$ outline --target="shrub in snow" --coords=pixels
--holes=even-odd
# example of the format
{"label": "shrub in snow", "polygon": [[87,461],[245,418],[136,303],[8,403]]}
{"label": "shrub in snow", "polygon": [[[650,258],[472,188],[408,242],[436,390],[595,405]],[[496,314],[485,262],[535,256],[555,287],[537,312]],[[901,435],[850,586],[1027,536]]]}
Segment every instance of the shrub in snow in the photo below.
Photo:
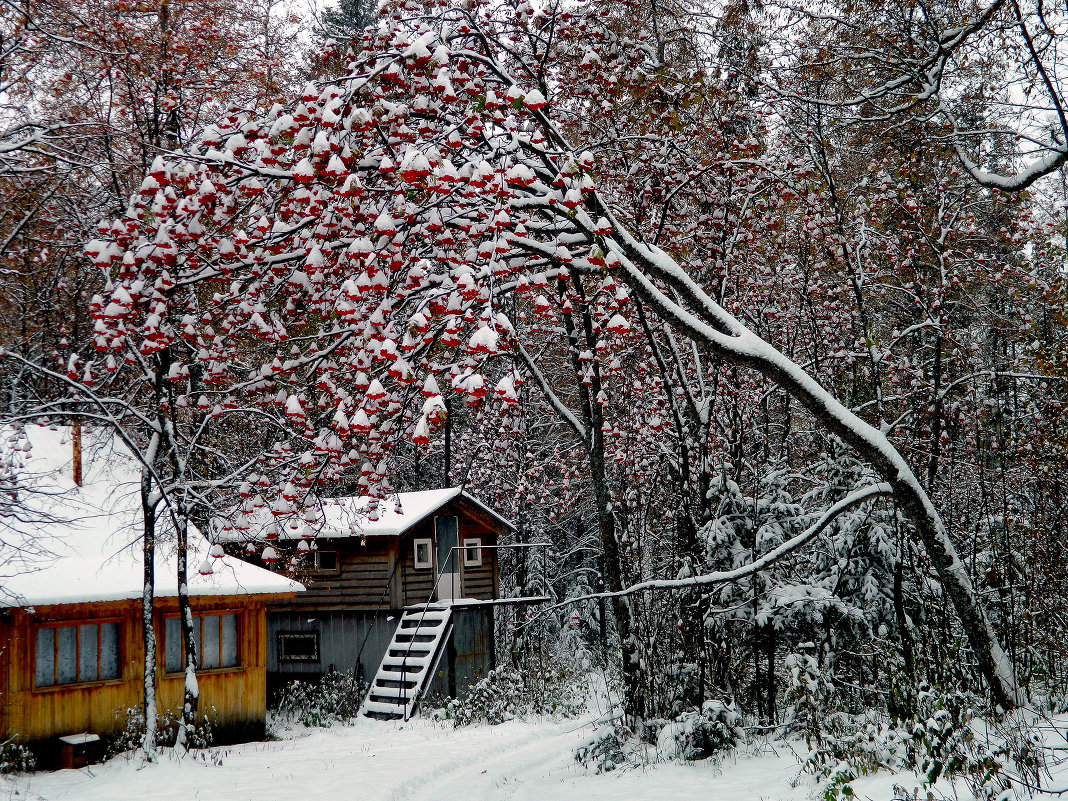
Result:
{"label": "shrub in snow", "polygon": [[36,758],[29,748],[10,739],[0,743],[0,774],[33,771],[36,766]]}
{"label": "shrub in snow", "polygon": [[[124,726],[118,734],[106,740],[104,755],[105,760],[133,751],[141,747],[145,732],[145,722],[143,712],[140,707],[126,709]],[[167,710],[158,716],[156,742],[159,747],[171,747],[175,745],[182,716],[179,711]],[[213,726],[208,715],[204,714],[201,721],[186,733],[186,747],[193,749],[206,748],[212,745],[214,740]],[[213,706],[210,711],[214,717],[218,713]]]}
{"label": "shrub in snow", "polygon": [[480,723],[495,725],[518,717],[535,716],[573,716],[579,714],[585,706],[585,689],[577,687],[571,676],[563,673],[544,672],[534,676],[525,676],[512,669],[503,667],[491,670],[461,698],[446,700],[443,707],[433,713],[434,718],[452,721],[456,727]]}
{"label": "shrub in snow", "polygon": [[716,700],[706,700],[700,712],[694,711],[684,713],[661,730],[656,744],[665,757],[692,761],[706,759],[719,752],[733,749],[744,735],[741,725],[741,716],[733,707]]}
{"label": "shrub in snow", "polygon": [[585,767],[594,767],[598,774],[609,772],[633,760],[635,755],[633,744],[629,744],[618,727],[614,727],[607,732],[596,737],[586,744],[575,750],[574,759]]}
{"label": "shrub in snow", "polygon": [[1041,740],[1033,727],[1021,718],[1022,712],[995,722],[984,722],[971,696],[958,692],[945,693],[925,687],[918,691],[910,706],[916,711],[905,719],[892,720],[872,711],[858,717],[836,712],[822,729],[819,743],[806,760],[805,770],[825,779],[823,797],[829,801],[854,795],[849,783],[857,777],[883,769],[894,771],[912,770],[926,788],[942,779],[961,780],[966,784],[972,797],[989,801],[1012,797],[1014,789],[1012,776],[1024,778],[1036,787],[1043,770]]}
{"label": "shrub in snow", "polygon": [[352,721],[358,714],[366,688],[361,675],[338,672],[331,672],[324,675],[318,682],[294,681],[285,686],[279,694],[272,722],[288,724],[297,723],[307,727],[320,727]]}
{"label": "shrub in snow", "polygon": [[785,699],[792,717],[795,730],[801,731],[809,748],[822,745],[827,718],[836,707],[834,687],[829,676],[825,675],[815,657],[802,654],[792,654],[784,661],[789,674],[789,686]]}

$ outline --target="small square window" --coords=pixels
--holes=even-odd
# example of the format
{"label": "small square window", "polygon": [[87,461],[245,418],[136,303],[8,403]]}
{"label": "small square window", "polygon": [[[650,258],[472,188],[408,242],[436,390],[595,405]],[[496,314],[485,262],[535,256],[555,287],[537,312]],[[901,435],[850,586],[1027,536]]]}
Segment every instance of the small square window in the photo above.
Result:
{"label": "small square window", "polygon": [[433,564],[432,559],[432,540],[428,538],[414,540],[414,567],[418,569],[427,569],[432,568]]}
{"label": "small square window", "polygon": [[335,550],[319,550],[314,552],[314,568],[317,573],[328,573],[335,574],[339,572],[339,567],[338,552]]}
{"label": "small square window", "polygon": [[465,567],[478,566],[482,565],[482,544],[480,538],[464,538],[463,543],[463,563]]}

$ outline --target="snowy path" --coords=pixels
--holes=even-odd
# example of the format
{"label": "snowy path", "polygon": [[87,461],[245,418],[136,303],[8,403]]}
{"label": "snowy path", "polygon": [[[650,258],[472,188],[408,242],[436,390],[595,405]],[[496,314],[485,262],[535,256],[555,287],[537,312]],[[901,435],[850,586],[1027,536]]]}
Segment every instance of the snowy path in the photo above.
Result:
{"label": "snowy path", "polygon": [[594,729],[581,721],[518,723],[457,729],[423,721],[400,724],[361,720],[355,726],[295,731],[292,739],[213,749],[220,765],[202,757],[177,759],[167,753],[155,766],[144,766],[137,760],[119,760],[87,769],[0,778],[0,801],[105,801],[151,799],[155,801],[300,801],[310,795],[318,801],[635,801],[696,797],[714,799],[805,801],[813,794],[810,782],[790,788],[798,763],[789,753],[732,759],[720,769],[709,765],[661,765],[596,776],[572,761],[573,750],[589,738]]}

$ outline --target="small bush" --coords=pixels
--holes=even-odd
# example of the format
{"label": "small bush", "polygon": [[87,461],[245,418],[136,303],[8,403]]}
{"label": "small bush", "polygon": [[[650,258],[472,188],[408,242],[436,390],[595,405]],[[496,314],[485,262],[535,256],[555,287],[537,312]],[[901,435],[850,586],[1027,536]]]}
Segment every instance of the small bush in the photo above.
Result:
{"label": "small bush", "polygon": [[689,761],[704,760],[720,752],[732,750],[744,735],[741,725],[741,716],[734,708],[715,700],[704,701],[700,712],[694,711],[684,713],[663,728],[658,735],[657,744],[663,755],[669,758],[674,757]]}
{"label": "small bush", "polygon": [[36,758],[29,748],[10,739],[0,743],[0,774],[5,774],[19,772],[28,772],[36,769]]}
{"label": "small bush", "polygon": [[[119,733],[107,741],[104,752],[104,759],[107,760],[142,747],[145,733],[145,721],[143,710],[139,707],[126,709],[124,725]],[[157,717],[157,727],[156,746],[161,747],[173,747],[177,740],[181,718],[180,711],[166,710]],[[190,749],[210,748],[214,740],[213,726],[209,714],[204,714],[200,720],[187,735],[186,747]],[[217,716],[217,710],[211,706],[211,716]]]}
{"label": "small bush", "polygon": [[365,684],[359,676],[338,672],[329,672],[315,683],[298,680],[289,683],[279,694],[274,720],[300,724],[307,727],[323,727],[339,722],[343,723],[351,721],[358,715],[366,689]]}
{"label": "small bush", "polygon": [[[871,712],[855,717],[840,713],[825,718],[819,733],[818,743],[805,763],[805,770],[825,779],[824,798],[829,801],[852,796],[850,782],[858,777],[883,769],[894,771],[912,770],[927,788],[943,778],[950,780],[959,779],[966,783],[972,796],[977,799],[1003,798],[1014,789],[1008,775],[1024,776],[1036,784],[1042,769],[1041,741],[1032,728],[1020,720],[1009,718],[999,722],[984,722],[974,698],[959,692],[945,693],[925,687],[919,690],[909,704],[915,711],[905,719],[892,720]],[[977,737],[977,729],[986,727],[988,736]]]}
{"label": "small bush", "polygon": [[517,671],[507,668],[491,670],[463,698],[447,700],[444,707],[433,714],[435,718],[449,720],[457,727],[479,723],[494,725],[519,717],[548,715],[569,717],[579,714],[585,706],[585,690],[563,674],[543,675],[535,683],[527,680]]}
{"label": "small bush", "polygon": [[575,760],[587,768],[592,765],[598,774],[610,772],[631,761],[631,756],[626,738],[618,727],[613,728],[575,750],[574,755]]}

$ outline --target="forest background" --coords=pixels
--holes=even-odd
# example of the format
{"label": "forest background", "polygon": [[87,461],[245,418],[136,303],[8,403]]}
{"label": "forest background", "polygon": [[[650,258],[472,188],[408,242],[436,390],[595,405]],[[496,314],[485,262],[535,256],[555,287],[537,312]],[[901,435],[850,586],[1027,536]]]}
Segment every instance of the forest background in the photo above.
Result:
{"label": "forest background", "polygon": [[[183,549],[189,525],[247,531],[251,552],[296,570],[302,554],[280,553],[273,536],[284,525],[315,531],[320,498],[460,484],[515,522],[517,543],[551,542],[547,559],[512,554],[502,573],[508,593],[551,596],[551,609],[509,628],[502,647],[528,672],[575,638],[620,682],[625,731],[651,739],[665,722],[726,702],[762,726],[799,725],[821,744],[832,716],[880,710],[888,722],[926,719],[926,705],[999,714],[1028,703],[1057,706],[1066,688],[1065,236],[1068,135],[1058,48],[1068,17],[1039,3],[663,2],[346,3],[317,20],[267,0],[1,0],[0,216],[0,399],[7,422],[2,519],[18,520],[19,424],[75,421],[116,431],[141,458],[146,566],[156,546]],[[0,574],[31,569],[48,547],[7,546],[0,527]],[[187,626],[189,673],[197,671],[191,626]]]}

